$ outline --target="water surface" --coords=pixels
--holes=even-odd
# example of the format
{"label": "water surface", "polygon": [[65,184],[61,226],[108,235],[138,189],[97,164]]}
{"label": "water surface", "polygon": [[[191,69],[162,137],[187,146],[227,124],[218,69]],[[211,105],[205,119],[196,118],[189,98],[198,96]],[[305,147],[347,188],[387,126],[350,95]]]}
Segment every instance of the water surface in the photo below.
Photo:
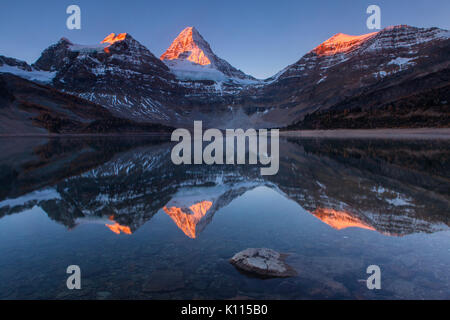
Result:
{"label": "water surface", "polygon": [[[170,159],[171,145],[165,142],[166,138],[84,138],[56,139],[32,138],[1,139],[0,151],[0,299],[230,299],[234,298],[271,299],[450,299],[450,229],[450,142],[446,140],[340,140],[288,138],[280,142],[280,170],[276,176],[261,176],[258,166],[174,166]],[[250,247],[266,247],[289,254],[287,262],[299,272],[297,277],[285,279],[261,279],[240,273],[228,261],[235,253]],[[367,266],[377,264],[382,269],[382,290],[368,290],[365,283]],[[82,273],[82,290],[68,290],[66,268],[74,264],[80,266]]]}

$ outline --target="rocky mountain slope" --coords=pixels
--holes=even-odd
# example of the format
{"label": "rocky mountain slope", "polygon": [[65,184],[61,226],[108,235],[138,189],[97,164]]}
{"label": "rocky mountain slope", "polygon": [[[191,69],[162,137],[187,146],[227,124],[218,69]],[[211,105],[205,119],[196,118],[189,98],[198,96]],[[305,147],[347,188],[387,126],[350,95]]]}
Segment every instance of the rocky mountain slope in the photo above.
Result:
{"label": "rocky mountain slope", "polygon": [[[410,96],[418,97],[422,94],[428,94],[430,90],[436,89],[437,105],[444,104],[448,114],[448,101],[442,94],[446,93],[445,87],[449,85],[450,49],[449,32],[438,28],[418,28],[407,26],[388,27],[382,31],[361,36],[351,36],[338,34],[323,43],[304,56],[300,60],[266,81],[267,85],[253,91],[254,106],[261,109],[264,105],[266,113],[263,117],[271,120],[281,126],[302,120],[305,115],[326,110],[341,110],[359,108],[365,109],[385,107],[392,103],[401,105],[400,100]],[[242,105],[250,103],[248,98]]]}
{"label": "rocky mountain slope", "polygon": [[99,45],[89,46],[77,45],[64,38],[54,45],[45,50],[33,66],[44,71],[57,72],[51,84],[56,88],[68,93],[75,94],[86,99],[102,105],[118,116],[143,121],[149,120],[163,122],[176,117],[176,113],[166,106],[171,105],[171,96],[178,90],[172,82],[175,78],[166,66],[145,47],[128,34],[110,34]]}
{"label": "rocky mountain slope", "polygon": [[170,132],[172,129],[160,124],[144,123],[114,116],[109,110],[102,106],[88,101],[79,97],[62,92],[52,87],[27,80],[11,74],[0,74],[0,134],[18,134],[79,133],[117,133]]}
{"label": "rocky mountain slope", "polygon": [[49,84],[58,90],[73,94],[103,106],[118,117],[145,122],[151,121],[176,126],[192,125],[192,120],[203,120],[209,127],[287,127],[291,129],[401,127],[450,126],[448,101],[450,40],[448,31],[436,28],[417,28],[403,25],[360,36],[335,35],[271,78],[260,81],[245,74],[214,54],[210,46],[195,28],[190,27],[183,30],[168,49],[159,59],[129,34],[111,34],[97,45],[77,45],[64,38],[44,51],[33,66],[11,58],[0,57],[0,73],[12,73],[30,80]]}

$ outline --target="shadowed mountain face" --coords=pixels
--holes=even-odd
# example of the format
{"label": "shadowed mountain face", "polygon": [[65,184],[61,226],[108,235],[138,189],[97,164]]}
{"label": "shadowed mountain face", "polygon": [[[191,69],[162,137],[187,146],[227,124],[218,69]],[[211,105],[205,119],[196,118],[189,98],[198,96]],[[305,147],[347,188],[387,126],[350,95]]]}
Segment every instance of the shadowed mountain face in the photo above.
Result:
{"label": "shadowed mountain face", "polygon": [[[436,28],[425,29],[406,26],[397,26],[384,29],[380,32],[359,36],[353,36],[338,34],[323,43],[267,81],[267,85],[253,92],[266,106],[267,113],[264,117],[282,125],[293,121],[301,128],[326,128],[325,124],[300,123],[306,115],[322,115],[324,119],[330,117],[334,126],[352,128],[349,120],[366,116],[353,127],[371,128],[370,118],[384,118],[384,122],[372,123],[373,127],[412,126],[414,119],[410,119],[402,124],[401,113],[392,112],[400,108],[405,114],[412,113],[432,116],[434,111],[437,116],[448,115],[448,101],[445,96],[449,83],[448,77],[450,44],[448,31]],[[395,110],[385,110],[384,115],[371,114],[370,110],[387,109],[391,106]],[[333,112],[346,112],[347,119],[333,118]],[[422,97],[426,104],[419,102]],[[327,125],[332,128],[332,124]]]}
{"label": "shadowed mountain face", "polygon": [[310,51],[299,60],[267,80],[257,80],[245,74],[214,54],[208,43],[193,26],[184,29],[159,59],[129,34],[110,34],[96,45],[77,45],[64,38],[44,51],[39,59],[31,66],[22,61],[0,56],[0,73],[12,73],[32,81],[43,82],[57,89],[77,96],[103,106],[115,116],[142,122],[155,122],[172,125],[188,125],[194,120],[204,120],[211,127],[230,128],[235,127],[286,127],[294,129],[370,128],[391,127],[449,127],[449,44],[449,31],[436,28],[418,28],[402,25],[383,29],[378,32],[356,36],[337,34]]}
{"label": "shadowed mountain face", "polygon": [[261,177],[257,166],[174,166],[170,159],[170,144],[142,138],[111,140],[99,138],[95,139],[63,139],[13,142],[2,154],[0,161],[1,175],[0,216],[15,214],[38,205],[53,219],[71,228],[84,223],[104,223],[114,233],[133,233],[158,212],[164,212],[187,237],[194,239],[206,228],[217,212],[257,187],[264,186],[297,203],[300,211],[304,209],[334,229],[359,228],[377,231],[385,235],[398,236],[422,232],[429,233],[448,229],[449,223],[448,209],[450,205],[449,146],[447,141],[430,141],[298,140],[282,141],[280,148],[280,171],[276,176]]}
{"label": "shadowed mountain face", "polygon": [[30,81],[14,75],[0,73],[0,134],[11,134],[21,135],[57,133],[55,134],[74,133],[80,134],[87,133],[124,133],[149,132],[168,133],[173,129],[160,124],[138,122],[128,119],[115,116],[107,108],[78,97],[61,92],[49,86]]}
{"label": "shadowed mountain face", "polygon": [[175,78],[170,72],[168,68],[145,47],[128,34],[115,35],[111,34],[98,44],[93,46],[86,46],[74,44],[64,38],[57,43],[47,48],[33,66],[40,70],[56,72],[51,84],[60,90],[73,94],[102,105],[118,116],[141,121],[152,121],[164,122],[175,117],[175,111],[167,107],[171,105],[171,94],[175,93],[177,89],[172,82]]}

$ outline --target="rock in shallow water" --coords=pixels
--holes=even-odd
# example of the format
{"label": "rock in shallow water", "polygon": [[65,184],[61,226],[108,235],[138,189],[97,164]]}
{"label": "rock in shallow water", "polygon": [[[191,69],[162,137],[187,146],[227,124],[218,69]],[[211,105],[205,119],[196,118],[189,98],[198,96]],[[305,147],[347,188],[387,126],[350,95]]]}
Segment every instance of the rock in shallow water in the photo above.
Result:
{"label": "rock in shallow water", "polygon": [[240,270],[265,277],[292,277],[297,275],[296,271],[284,261],[287,256],[286,254],[281,254],[273,250],[265,248],[249,248],[236,254],[230,259],[230,263]]}
{"label": "rock in shallow water", "polygon": [[184,288],[184,283],[183,274],[181,271],[161,270],[154,270],[151,274],[148,280],[143,284],[142,291],[145,292],[166,292],[179,290]]}

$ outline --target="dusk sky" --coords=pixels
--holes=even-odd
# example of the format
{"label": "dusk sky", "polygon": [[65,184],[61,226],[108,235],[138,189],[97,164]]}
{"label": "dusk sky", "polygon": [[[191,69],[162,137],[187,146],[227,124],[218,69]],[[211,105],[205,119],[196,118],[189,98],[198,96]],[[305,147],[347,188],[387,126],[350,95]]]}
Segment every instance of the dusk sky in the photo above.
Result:
{"label": "dusk sky", "polygon": [[[357,1],[353,0],[305,1],[232,0],[222,1],[213,0],[179,1],[154,1],[150,0],[140,1],[45,0],[37,1],[3,1],[0,13],[0,26],[4,33],[0,50],[0,55],[10,56],[32,63],[38,58],[42,50],[64,37],[75,43],[86,44],[98,43],[111,32],[120,33],[125,31],[146,46],[158,57],[164,52],[181,30],[187,26],[195,26],[209,43],[216,54],[241,70],[258,78],[269,77],[295,61],[319,44],[339,32],[355,35],[374,32],[366,28],[366,8],[372,4],[380,5],[382,16],[382,27],[401,24],[423,27],[434,26],[450,30],[450,0],[419,0]],[[66,25],[66,8],[72,4],[77,4],[81,7],[82,23],[82,30],[67,30]]]}

